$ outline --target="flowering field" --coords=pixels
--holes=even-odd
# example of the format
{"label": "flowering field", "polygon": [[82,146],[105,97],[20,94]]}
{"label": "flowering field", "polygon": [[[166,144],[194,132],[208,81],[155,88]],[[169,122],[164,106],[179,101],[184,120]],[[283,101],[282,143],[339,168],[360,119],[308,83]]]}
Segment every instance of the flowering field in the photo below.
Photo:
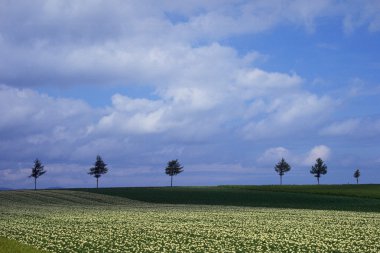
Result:
{"label": "flowering field", "polygon": [[115,197],[82,192],[62,191],[18,191],[16,192],[0,192],[0,235],[9,238],[53,252],[380,252],[380,213],[325,211],[239,207],[151,204]]}

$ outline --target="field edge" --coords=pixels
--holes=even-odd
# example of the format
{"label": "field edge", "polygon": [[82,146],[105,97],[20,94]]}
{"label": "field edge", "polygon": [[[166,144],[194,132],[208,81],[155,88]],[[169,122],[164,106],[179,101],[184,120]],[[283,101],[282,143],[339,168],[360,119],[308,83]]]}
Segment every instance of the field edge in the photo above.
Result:
{"label": "field edge", "polygon": [[20,242],[16,240],[7,238],[2,236],[0,236],[0,252],[3,253],[47,253],[47,251],[45,251],[38,249],[33,246],[28,245]]}

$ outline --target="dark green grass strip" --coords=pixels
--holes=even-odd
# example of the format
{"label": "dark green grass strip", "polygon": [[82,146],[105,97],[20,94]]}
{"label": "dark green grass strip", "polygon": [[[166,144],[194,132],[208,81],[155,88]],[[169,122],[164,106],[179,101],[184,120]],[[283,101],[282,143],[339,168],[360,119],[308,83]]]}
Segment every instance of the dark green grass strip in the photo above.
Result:
{"label": "dark green grass strip", "polygon": [[335,196],[305,193],[298,193],[278,191],[270,191],[258,190],[235,187],[153,187],[128,188],[112,188],[90,189],[75,189],[77,190],[97,193],[129,198],[131,199],[155,203],[178,204],[193,204],[216,205],[239,206],[281,208],[293,208],[302,209],[325,210],[357,211],[380,212],[380,199],[376,199],[352,197]]}
{"label": "dark green grass strip", "polygon": [[8,239],[3,237],[0,237],[0,252],[3,253],[46,253],[46,251],[42,251],[25,244],[23,244],[17,241]]}
{"label": "dark green grass strip", "polygon": [[380,199],[380,184],[350,185],[345,185],[281,185],[264,185],[260,186],[246,185],[230,185],[220,186],[220,187],[241,189],[252,190],[269,191],[284,192],[303,193],[318,194],[338,196],[356,197],[363,198],[371,198]]}

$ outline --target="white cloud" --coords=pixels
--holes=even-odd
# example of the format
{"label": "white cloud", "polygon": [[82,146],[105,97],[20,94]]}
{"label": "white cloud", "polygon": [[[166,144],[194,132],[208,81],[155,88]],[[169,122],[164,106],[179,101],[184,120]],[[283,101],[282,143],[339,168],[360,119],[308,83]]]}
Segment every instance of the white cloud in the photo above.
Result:
{"label": "white cloud", "polygon": [[372,32],[378,32],[380,29],[379,22],[380,16],[379,12],[380,10],[380,2],[376,0],[368,0],[370,1],[358,2],[353,1],[348,4],[337,6],[338,11],[342,13],[344,17],[343,22],[344,31],[348,34],[352,33],[358,28],[363,26],[367,26],[368,30]]}
{"label": "white cloud", "polygon": [[[343,17],[345,30],[353,32],[360,27],[366,27],[373,32],[379,31],[379,4],[375,1],[351,4],[325,0],[308,2],[302,1],[178,1],[48,1],[38,0],[31,3],[24,1],[1,1],[0,14],[0,82],[8,84],[0,87],[0,138],[0,149],[3,159],[26,160],[40,156],[61,161],[76,163],[89,159],[100,152],[123,161],[130,159],[136,162],[143,157],[150,164],[162,159],[161,150],[166,150],[167,156],[180,154],[187,156],[178,143],[185,142],[191,146],[201,143],[195,153],[204,160],[199,163],[219,163],[206,158],[211,155],[216,158],[222,144],[228,146],[231,140],[240,145],[258,141],[304,136],[316,137],[322,126],[331,124],[319,132],[323,135],[353,134],[363,130],[376,136],[380,131],[378,120],[351,120],[331,123],[331,115],[338,98],[311,93],[308,89],[308,81],[296,73],[268,71],[258,66],[257,59],[268,57],[254,50],[244,54],[226,43],[237,35],[253,34],[283,26],[302,27],[310,33],[318,29],[317,20],[322,17]],[[135,87],[148,86],[154,93],[136,95],[114,94],[111,99],[112,105],[101,108],[93,108],[81,100],[57,98],[36,92],[33,87],[59,89],[76,85],[96,89],[96,84],[106,88],[127,85]],[[286,155],[300,164],[307,159],[301,155],[294,155],[285,148],[278,147],[264,152],[262,161]],[[310,155],[320,152],[323,156],[323,148],[316,148]]]}
{"label": "white cloud", "polygon": [[289,157],[291,157],[289,150],[283,147],[276,147],[274,148],[270,148],[265,151],[258,159],[258,162],[266,164],[274,164],[276,163],[283,158],[287,161]]}
{"label": "white cloud", "polygon": [[299,168],[308,167],[314,164],[317,158],[321,158],[325,160],[329,159],[331,154],[331,150],[328,146],[324,145],[317,145],[312,148],[307,152],[292,150],[282,147],[278,147],[270,148],[264,151],[257,159],[258,163],[272,168],[275,164],[283,158],[295,169],[299,172],[301,171]]}
{"label": "white cloud", "polygon": [[[66,126],[67,128],[78,127],[78,134],[82,134],[84,125],[83,123],[90,120],[92,115],[90,114],[96,114],[87,104],[80,100],[66,99],[61,98],[57,99],[48,96],[44,94],[40,94],[30,89],[17,89],[2,85],[0,87],[0,112],[2,116],[0,120],[0,128],[2,131],[7,130],[12,131],[19,130],[20,133],[27,132],[31,133],[50,132],[59,138],[63,133]],[[66,124],[64,127],[59,124],[71,122],[71,124]]]}
{"label": "white cloud", "polygon": [[301,78],[295,74],[291,75],[281,73],[271,72],[271,73],[255,68],[257,69],[246,69],[238,71],[237,78],[237,87],[243,89],[242,94],[245,98],[257,97],[270,94],[275,95],[272,93],[290,93],[300,86],[302,82]]}
{"label": "white cloud", "polygon": [[188,107],[194,110],[207,110],[212,108],[217,105],[218,102],[220,102],[220,99],[217,94],[214,93],[205,89],[194,87],[174,87],[167,90],[165,96],[172,99],[174,104],[181,106]]}
{"label": "white cloud", "polygon": [[333,107],[337,102],[327,96],[319,97],[313,94],[301,92],[302,93],[289,94],[285,94],[267,102],[265,106],[262,104],[254,104],[252,110],[256,109],[261,110],[267,110],[262,112],[266,116],[262,119],[258,120],[253,119],[243,127],[243,135],[249,139],[255,139],[270,138],[287,135],[293,133],[298,133],[304,129],[312,129],[317,127],[328,118],[333,111]]}
{"label": "white cloud", "polygon": [[51,159],[63,159],[69,156],[72,151],[72,148],[83,140],[87,138],[87,129],[98,116],[99,112],[80,100],[54,98],[41,94],[30,89],[17,89],[2,85],[0,88],[0,112],[2,116],[0,120],[0,136],[2,140],[0,144],[0,149],[4,157],[15,160],[19,159],[22,161],[26,158],[33,159],[37,156],[49,157]]}
{"label": "white cloud", "polygon": [[116,93],[112,98],[113,107],[108,109],[108,111],[105,115],[101,117],[94,131],[109,132],[117,130],[117,132],[132,133],[156,133],[161,132],[167,129],[161,120],[165,112],[164,110],[165,106],[164,102],[159,100],[139,99],[133,99]]}
{"label": "white cloud", "polygon": [[116,94],[112,96],[112,104],[115,109],[119,111],[126,112],[135,112],[133,111],[150,112],[157,110],[155,109],[162,106],[162,101],[160,101],[156,100],[156,101],[143,98],[141,98],[133,99],[126,96],[124,96],[120,94]]}
{"label": "white cloud", "polygon": [[250,1],[249,2],[239,3],[233,2],[229,4],[219,5],[218,7],[194,17],[190,18],[188,23],[180,23],[176,28],[189,37],[197,37],[217,39],[237,34],[252,33],[258,33],[272,28],[281,23],[291,23],[304,26],[309,31],[314,30],[314,19],[319,16],[324,15],[330,6],[330,1],[317,1],[306,4],[302,1]]}
{"label": "white cloud", "polygon": [[123,114],[119,112],[113,112],[108,115],[101,118],[99,122],[98,126],[101,131],[112,131],[118,129],[127,133],[158,133],[166,130],[165,125],[161,124],[164,111],[159,109],[153,112],[145,113],[140,113],[138,112],[130,116]]}
{"label": "white cloud", "polygon": [[351,119],[340,122],[336,122],[325,128],[321,130],[321,134],[324,135],[347,135],[352,134],[357,130],[360,125],[360,120],[358,119]]}
{"label": "white cloud", "polygon": [[[41,134],[42,126],[32,135],[28,135],[27,140],[34,144],[48,142],[54,139],[68,140],[74,130],[66,123],[60,123],[63,119],[58,112],[60,102],[63,111],[81,119],[83,129],[77,130],[80,135],[99,132],[148,133],[161,133],[175,129],[187,133],[200,134],[218,132],[221,125],[242,116],[251,119],[251,124],[263,124],[255,119],[255,101],[247,108],[245,100],[254,98],[258,101],[265,101],[276,92],[281,97],[265,109],[267,114],[278,113],[285,104],[282,94],[301,89],[302,78],[295,74],[273,73],[249,66],[258,55],[251,52],[242,57],[233,49],[216,42],[194,47],[194,41],[240,33],[255,32],[271,28],[283,19],[309,23],[325,8],[326,2],[306,6],[301,3],[281,3],[281,8],[274,2],[257,2],[238,4],[230,1],[196,2],[191,4],[151,3],[148,9],[143,1],[136,3],[120,1],[80,2],[61,3],[48,1],[40,1],[32,5],[26,4],[7,3],[7,11],[2,17],[2,36],[0,50],[11,62],[1,62],[0,73],[10,85],[38,85],[54,81],[56,85],[74,85],[71,83],[126,83],[130,85],[150,85],[159,96],[155,100],[130,98],[119,94],[113,95],[111,107],[95,116],[96,124],[90,124],[94,119],[94,112],[79,101],[67,101],[46,97],[44,104],[51,104],[47,113],[51,119],[44,124],[53,133],[47,137]],[[21,124],[26,115],[41,115],[42,105],[29,105],[14,111],[2,123]],[[297,119],[300,113],[289,107],[281,121]],[[179,13],[184,16],[183,20],[175,25],[166,13]],[[89,114],[92,120],[77,116]],[[20,76],[28,76],[27,80],[19,80]],[[39,112],[27,112],[35,107]],[[289,12],[281,10],[289,7]],[[33,94],[37,99],[40,94]],[[17,31],[12,28],[21,27]]]}
{"label": "white cloud", "polygon": [[315,162],[317,158],[322,158],[320,159],[325,160],[329,159],[331,153],[331,149],[328,147],[324,145],[318,145],[320,146],[315,146],[315,147],[311,149],[304,160],[304,164],[307,165],[313,165]]}
{"label": "white cloud", "polygon": [[[199,85],[212,78],[212,83],[218,85],[236,62],[223,61],[214,56],[234,59],[226,54],[235,54],[234,50],[218,46],[217,40],[242,34],[250,34],[268,30],[283,24],[302,26],[311,33],[315,28],[315,20],[321,17],[339,15],[344,17],[346,30],[353,30],[361,26],[368,26],[371,31],[378,31],[380,5],[377,1],[368,1],[361,3],[342,4],[336,1],[315,1],[311,2],[297,1],[252,1],[236,3],[236,1],[213,1],[184,3],[140,1],[136,2],[124,1],[76,1],[60,2],[39,0],[32,4],[24,2],[3,2],[3,11],[0,16],[0,52],[4,60],[0,62],[0,82],[16,86],[49,85],[53,82],[57,85],[90,84],[147,84],[155,86],[170,83],[183,83],[189,76]],[[170,13],[184,17],[181,22],[173,23]],[[223,75],[218,78],[220,74],[221,65],[224,65]],[[210,61],[198,61],[201,57]],[[176,80],[176,75],[182,78]]]}
{"label": "white cloud", "polygon": [[[203,142],[212,145],[227,140],[231,134],[245,126],[245,122],[241,116],[248,115],[247,119],[253,124],[257,124],[256,129],[261,129],[260,138],[268,139],[293,131],[309,131],[306,123],[301,121],[317,117],[320,112],[327,105],[323,105],[324,98],[319,98],[313,95],[301,93],[298,95],[294,94],[289,98],[286,94],[273,102],[272,109],[264,104],[271,100],[271,95],[261,96],[264,105],[261,109],[265,114],[264,120],[262,115],[249,114],[252,107],[243,100],[240,92],[246,92],[237,89],[230,93],[231,97],[221,97],[220,102],[205,106],[200,106],[189,101],[162,97],[152,100],[144,98],[132,98],[116,93],[112,98],[112,106],[98,109],[92,108],[80,100],[58,99],[27,89],[17,89],[2,85],[0,92],[3,119],[9,119],[10,123],[4,120],[0,124],[0,132],[4,141],[0,144],[0,149],[5,155],[25,161],[36,158],[65,160],[71,162],[80,162],[90,160],[97,154],[104,154],[113,159],[120,159],[127,152],[136,159],[147,156],[153,161],[162,156],[157,152],[164,147],[163,143],[173,144],[169,153],[176,154],[179,147],[174,144],[184,141],[191,143]],[[273,159],[278,159],[282,156],[292,157],[291,153],[282,147],[267,150],[259,160],[263,162]],[[219,152],[207,147],[196,152],[197,156],[207,156],[208,152]],[[281,113],[285,113],[290,119],[281,119]],[[302,109],[291,109],[298,104],[302,105]],[[307,107],[309,106],[321,106],[320,110]],[[307,100],[301,104],[297,99]],[[289,106],[290,101],[295,101],[294,105]],[[240,136],[235,136],[238,144]],[[270,72],[264,74],[270,77]],[[181,154],[188,155],[183,150]],[[25,150],[25,146],[32,147]],[[150,138],[148,143],[145,138]],[[224,129],[224,125],[230,126]],[[285,80],[289,77],[284,75]],[[301,89],[301,87],[291,89]]]}
{"label": "white cloud", "polygon": [[330,136],[341,136],[364,137],[371,137],[377,136],[380,132],[380,120],[375,118],[353,118],[345,120],[334,122],[329,125],[321,130],[320,133],[321,135]]}
{"label": "white cloud", "polygon": [[[157,86],[156,100],[142,99],[134,99],[118,94],[113,96],[112,101],[113,105],[101,119],[95,129],[102,131],[114,131],[128,133],[163,133],[169,131],[178,130],[186,135],[191,132],[200,136],[211,133],[218,133],[222,124],[243,118],[248,122],[244,128],[245,135],[249,138],[259,135],[265,138],[269,136],[278,134],[282,135],[297,125],[299,131],[304,125],[309,126],[309,119],[313,118],[314,124],[319,123],[328,114],[320,112],[327,112],[335,102],[329,97],[318,97],[302,90],[303,79],[295,74],[274,73],[255,68],[249,68],[246,63],[228,48],[217,45],[211,45],[197,50],[201,52],[188,52],[192,57],[184,57],[173,65],[172,71],[176,72],[177,78],[167,80],[166,84]],[[210,49],[215,54],[204,54],[206,48]],[[214,59],[227,64],[211,64]],[[167,56],[171,59],[175,60],[175,55]],[[211,67],[206,67],[207,63]],[[281,129],[282,133],[277,130]]]}

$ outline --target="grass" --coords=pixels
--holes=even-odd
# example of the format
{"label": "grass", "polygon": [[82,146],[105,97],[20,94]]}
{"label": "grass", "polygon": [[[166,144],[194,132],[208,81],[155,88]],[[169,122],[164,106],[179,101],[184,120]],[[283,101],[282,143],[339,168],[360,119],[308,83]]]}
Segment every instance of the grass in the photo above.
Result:
{"label": "grass", "polygon": [[76,190],[122,197],[142,201],[154,203],[175,204],[190,204],[213,205],[239,206],[256,207],[326,210],[353,211],[380,212],[380,185],[354,185],[350,186],[342,185],[322,185],[318,186],[229,186],[207,187],[136,187],[88,189],[74,189]]}
{"label": "grass", "polygon": [[280,185],[268,185],[258,186],[246,185],[248,186],[231,185],[221,186],[223,187],[232,188],[236,188],[250,190],[270,191],[281,192],[305,193],[338,196],[356,197],[363,198],[369,198],[380,199],[380,185],[378,184],[357,185],[349,184],[344,185]]}
{"label": "grass", "polygon": [[28,245],[24,244],[21,243],[15,240],[8,239],[4,237],[0,237],[0,252],[3,253],[46,253],[46,251],[39,250]]}

